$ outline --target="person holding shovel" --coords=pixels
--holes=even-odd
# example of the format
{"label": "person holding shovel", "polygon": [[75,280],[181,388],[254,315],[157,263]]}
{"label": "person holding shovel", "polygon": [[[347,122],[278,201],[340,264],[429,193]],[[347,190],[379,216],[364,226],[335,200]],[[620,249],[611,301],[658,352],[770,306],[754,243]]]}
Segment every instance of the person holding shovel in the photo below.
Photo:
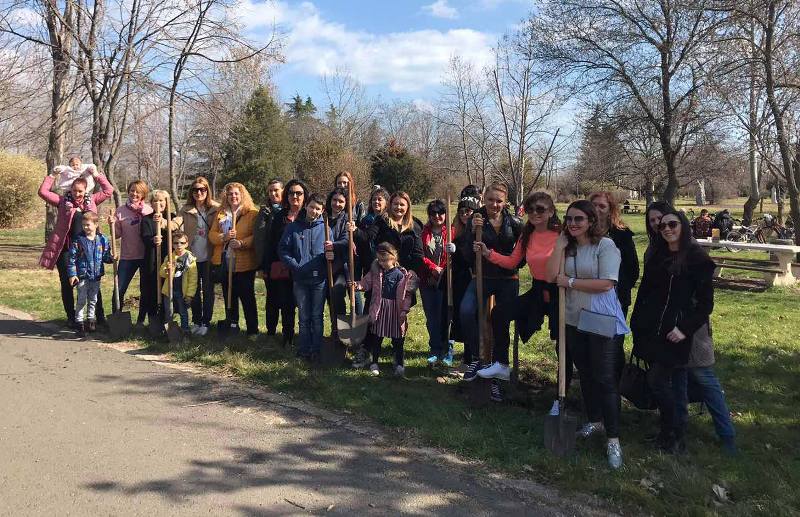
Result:
{"label": "person holding shovel", "polygon": [[253,246],[255,222],[258,214],[258,210],[245,186],[234,181],[224,186],[221,207],[213,221],[209,236],[209,240],[214,247],[212,258],[212,265],[221,266],[224,260],[228,271],[232,271],[231,296],[229,303],[229,286],[227,273],[222,279],[223,295],[226,302],[226,323],[232,328],[238,328],[239,316],[239,301],[242,305],[247,328],[247,335],[256,335],[258,331],[258,317],[254,284],[256,270],[258,266]]}
{"label": "person holding shovel", "polygon": [[[140,295],[140,322],[143,323],[144,319],[143,314],[147,315],[150,323],[154,328],[161,325],[161,309],[159,288],[161,284],[159,280],[159,268],[170,251],[167,245],[168,232],[172,232],[180,228],[181,220],[172,213],[168,218],[167,209],[172,207],[170,195],[166,190],[155,190],[151,193],[150,204],[153,212],[144,216],[140,225],[141,239],[144,245],[144,259],[140,271],[142,289]],[[167,224],[171,216],[171,225]]]}
{"label": "person holding shovel", "polygon": [[[165,260],[162,264],[160,274],[162,279],[165,279],[162,286],[162,291],[165,319],[171,322],[173,312],[178,312],[180,319],[180,326],[185,335],[190,331],[188,309],[192,302],[193,295],[196,291],[198,274],[197,267],[197,261],[188,248],[189,241],[187,235],[181,231],[175,231],[172,235],[172,260]],[[172,280],[172,293],[170,300],[169,280]]]}
{"label": "person holding shovel", "polygon": [[[335,188],[328,196],[326,202],[326,211],[328,215],[328,220],[330,239],[335,254],[332,264],[332,275],[334,279],[332,288],[334,313],[340,315],[346,313],[347,309],[346,304],[347,280],[350,276],[346,263],[348,240],[347,226],[348,218],[347,190],[340,188]],[[362,309],[363,297],[357,296],[355,301],[356,313],[360,314]],[[362,275],[358,274],[355,280],[359,279]],[[356,264],[356,271],[360,266]]]}
{"label": "person holding shovel", "polygon": [[598,216],[593,204],[586,200],[578,200],[569,205],[564,220],[565,229],[556,241],[554,250],[547,263],[547,280],[565,289],[565,329],[566,345],[579,371],[581,390],[588,421],[577,433],[582,439],[605,431],[607,442],[606,452],[609,466],[614,469],[620,468],[623,460],[619,436],[621,398],[618,386],[621,349],[617,346],[617,336],[629,333],[619,301],[614,290],[618,277],[621,259],[619,250],[611,239],[603,236],[605,231],[598,223]]}
{"label": "person holding shovel", "polygon": [[426,320],[426,326],[429,336],[429,356],[427,360],[428,365],[432,366],[440,362],[449,367],[452,366],[452,353],[445,337],[445,323],[443,319],[445,315],[446,293],[445,269],[448,263],[447,246],[452,240],[452,230],[447,223],[445,201],[436,198],[427,205],[428,221],[423,228],[421,237],[423,252],[423,265],[419,270],[420,284],[420,293]]}

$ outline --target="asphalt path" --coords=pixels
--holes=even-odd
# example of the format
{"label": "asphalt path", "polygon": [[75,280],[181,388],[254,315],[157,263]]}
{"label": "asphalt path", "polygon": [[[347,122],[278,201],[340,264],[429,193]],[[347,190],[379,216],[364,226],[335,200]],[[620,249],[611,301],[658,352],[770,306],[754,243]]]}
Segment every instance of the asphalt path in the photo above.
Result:
{"label": "asphalt path", "polygon": [[126,353],[92,341],[81,341],[45,325],[0,315],[0,515],[305,515],[309,514],[522,515],[566,515],[600,513],[538,485],[489,476],[467,463],[454,461],[439,453],[398,447],[375,429],[351,424],[346,415],[337,415],[310,407],[273,393],[221,377],[156,362],[132,350]]}

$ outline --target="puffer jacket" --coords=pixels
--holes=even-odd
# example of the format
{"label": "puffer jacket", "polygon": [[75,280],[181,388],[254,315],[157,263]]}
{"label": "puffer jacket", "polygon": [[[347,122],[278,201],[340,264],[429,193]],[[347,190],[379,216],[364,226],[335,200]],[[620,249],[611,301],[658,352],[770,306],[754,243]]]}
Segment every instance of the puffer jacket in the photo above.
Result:
{"label": "puffer jacket", "polygon": [[323,218],[321,217],[310,223],[305,219],[305,208],[300,213],[295,221],[287,225],[278,247],[278,253],[281,261],[290,269],[294,282],[304,284],[318,284],[326,281],[326,267],[324,253],[325,231]]}
{"label": "puffer jacket", "polygon": [[94,241],[89,240],[82,232],[80,237],[75,241],[70,244],[67,271],[68,277],[77,277],[81,280],[97,281],[105,274],[104,263],[112,263],[113,259],[109,240],[102,234],[96,234]]}
{"label": "puffer jacket", "polygon": [[[197,261],[190,251],[186,250],[181,256],[175,257],[175,272],[174,277],[181,277],[181,289],[184,297],[193,296],[197,289]],[[168,265],[170,261],[166,260],[161,265],[160,274],[161,278],[167,279],[169,275]],[[169,296],[169,282],[163,282],[161,294],[165,296]]]}
{"label": "puffer jacket", "polygon": [[[406,317],[414,302],[414,292],[418,286],[418,277],[413,271],[409,271],[402,267],[400,269],[404,276],[403,280],[399,284],[396,292],[395,307],[398,312],[397,316],[399,321],[401,321],[401,328],[404,336],[407,330],[407,319]],[[369,315],[371,323],[376,323],[381,316],[380,312],[382,297],[382,287],[383,271],[377,262],[373,262],[369,272],[357,283],[357,289],[371,292],[370,298]]]}
{"label": "puffer jacket", "polygon": [[[505,255],[511,255],[521,233],[522,225],[521,221],[506,209],[502,211],[503,219],[499,232],[495,231],[493,226],[489,223],[486,208],[482,207],[477,212],[483,217],[484,221],[482,240],[489,249]],[[475,258],[473,247],[475,235],[473,231],[472,221],[470,218],[463,232],[456,241],[457,252],[461,254],[464,261],[474,268]],[[517,269],[507,269],[484,260],[483,265],[483,278],[510,278],[517,275]]]}
{"label": "puffer jacket", "polygon": [[74,215],[79,210],[85,212],[90,211],[98,213],[98,206],[113,195],[113,188],[105,176],[101,174],[97,178],[101,191],[85,197],[83,205],[79,207],[74,204],[69,196],[63,196],[51,191],[55,180],[53,176],[46,176],[39,189],[38,195],[47,203],[58,208],[56,225],[46,244],[40,257],[39,264],[43,267],[51,270],[55,268],[59,256],[64,248],[69,246],[69,236]]}

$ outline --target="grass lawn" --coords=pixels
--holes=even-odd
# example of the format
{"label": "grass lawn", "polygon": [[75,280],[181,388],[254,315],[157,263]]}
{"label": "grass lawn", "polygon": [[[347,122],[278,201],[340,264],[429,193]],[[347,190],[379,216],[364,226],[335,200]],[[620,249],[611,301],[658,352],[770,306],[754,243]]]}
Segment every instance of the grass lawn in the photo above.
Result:
{"label": "grass lawn", "polygon": [[[389,429],[399,442],[442,447],[518,477],[530,478],[566,489],[594,494],[629,513],[696,515],[719,513],[738,515],[789,515],[800,509],[800,449],[797,445],[800,423],[800,290],[790,289],[749,290],[718,288],[712,320],[717,357],[716,369],[726,391],[739,435],[740,456],[730,459],[721,454],[709,416],[692,407],[688,441],[689,453],[680,459],[659,454],[643,438],[657,428],[657,415],[624,407],[621,424],[625,466],[618,473],[607,470],[602,439],[579,445],[578,453],[569,459],[557,460],[542,448],[543,417],[553,400],[556,360],[552,343],[542,331],[521,347],[521,376],[527,389],[519,399],[478,410],[469,408],[463,384],[443,371],[426,368],[427,339],[421,307],[412,310],[408,337],[406,379],[398,380],[390,375],[390,354],[385,353],[381,378],[348,369],[311,371],[280,346],[280,337],[245,339],[224,346],[210,336],[176,347],[142,340],[140,344],[171,353],[178,359],[226,369],[235,375],[328,407],[371,418]],[[63,320],[56,273],[34,269],[41,229],[20,231],[0,231],[0,303],[49,320]],[[642,215],[628,217],[641,255],[646,241]],[[579,388],[574,382],[570,396],[571,408],[580,409]],[[728,500],[720,503],[711,489],[715,484],[727,490]],[[259,304],[263,304],[263,283],[257,280]],[[109,301],[111,280],[103,282]],[[527,268],[523,275],[523,290],[528,284]],[[222,301],[215,308],[222,318]],[[137,296],[135,285],[129,295]],[[11,247],[25,244],[24,250]]]}

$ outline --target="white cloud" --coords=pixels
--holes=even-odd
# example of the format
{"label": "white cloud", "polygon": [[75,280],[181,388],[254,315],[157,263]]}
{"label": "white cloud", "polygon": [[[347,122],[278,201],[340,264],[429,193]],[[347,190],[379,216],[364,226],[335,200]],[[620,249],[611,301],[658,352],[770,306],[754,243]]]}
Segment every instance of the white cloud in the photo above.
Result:
{"label": "white cloud", "polygon": [[423,6],[422,10],[427,13],[436,18],[453,19],[459,18],[457,9],[449,5],[447,0],[437,0],[431,4]]}
{"label": "white cloud", "polygon": [[306,2],[291,6],[284,2],[260,2],[256,0],[244,0],[240,5],[239,20],[253,34],[262,33],[276,24],[286,35],[286,66],[304,73],[315,75],[331,74],[338,69],[346,69],[365,85],[384,85],[395,93],[407,93],[420,92],[437,86],[450,58],[457,54],[479,67],[491,63],[491,48],[497,38],[493,35],[470,29],[434,30],[420,30],[379,34],[349,29],[345,25],[324,19],[314,3]]}

